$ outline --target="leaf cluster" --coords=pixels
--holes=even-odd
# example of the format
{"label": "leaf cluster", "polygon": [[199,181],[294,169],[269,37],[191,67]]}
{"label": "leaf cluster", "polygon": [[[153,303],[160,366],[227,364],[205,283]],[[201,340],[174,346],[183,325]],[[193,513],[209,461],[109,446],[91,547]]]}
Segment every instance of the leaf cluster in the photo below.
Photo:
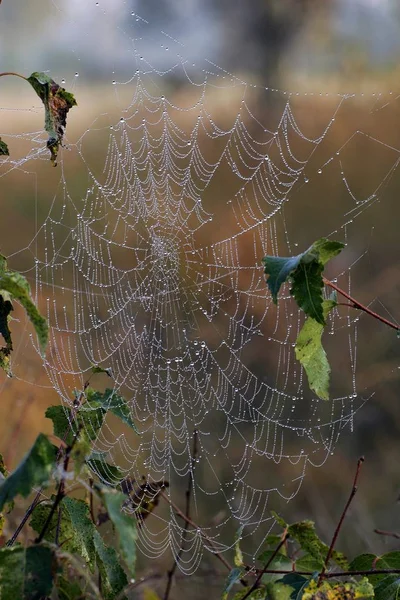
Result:
{"label": "leaf cluster", "polygon": [[[341,552],[333,551],[330,560],[326,563],[329,547],[318,537],[313,521],[306,520],[288,525],[282,518],[274,514],[276,521],[283,529],[282,535],[270,535],[265,539],[262,550],[258,558],[258,570],[250,576],[252,570],[243,563],[243,556],[237,540],[235,548],[235,567],[230,571],[221,599],[226,600],[230,597],[233,600],[270,600],[366,600],[370,599],[385,600],[392,600],[400,598],[400,551],[392,552],[379,556],[371,554],[363,554],[355,558],[349,563],[347,559]],[[249,582],[238,591],[233,592],[245,577]],[[257,573],[262,573],[256,586],[253,582]],[[240,530],[238,540],[243,534]],[[378,572],[385,569],[385,573]]]}
{"label": "leaf cluster", "polygon": [[323,294],[324,283],[323,274],[326,263],[340,253],[344,246],[341,242],[321,238],[313,243],[306,251],[293,257],[265,256],[263,262],[268,286],[275,304],[278,300],[278,295],[283,284],[287,282],[291,283],[290,294],[307,316],[305,323],[297,338],[295,345],[296,358],[300,361],[307,375],[310,387],[321,399],[329,400],[330,366],[324,349],[321,340],[328,314],[337,304],[335,298],[324,299]]}

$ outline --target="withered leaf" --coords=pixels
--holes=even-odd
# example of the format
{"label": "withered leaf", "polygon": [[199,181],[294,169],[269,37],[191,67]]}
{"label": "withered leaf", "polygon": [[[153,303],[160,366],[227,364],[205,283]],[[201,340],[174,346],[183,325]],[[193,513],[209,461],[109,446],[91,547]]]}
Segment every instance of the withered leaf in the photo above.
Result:
{"label": "withered leaf", "polygon": [[59,148],[62,143],[63,137],[65,131],[67,114],[71,108],[77,104],[73,95],[60,86],[46,74],[42,72],[34,72],[27,80],[31,85],[44,104],[45,112],[45,129],[49,136],[47,144],[51,154],[51,161],[55,167],[57,163],[57,157]]}

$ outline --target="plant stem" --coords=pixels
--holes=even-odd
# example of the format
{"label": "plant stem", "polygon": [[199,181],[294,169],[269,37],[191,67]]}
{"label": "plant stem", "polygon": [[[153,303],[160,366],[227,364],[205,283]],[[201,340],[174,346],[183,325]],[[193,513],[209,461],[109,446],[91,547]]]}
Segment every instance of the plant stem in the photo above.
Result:
{"label": "plant stem", "polygon": [[350,306],[354,308],[358,309],[366,313],[388,326],[396,330],[396,331],[400,331],[400,326],[386,319],[359,302],[335,284],[324,277],[323,276],[323,281],[326,286],[330,287],[347,299],[351,303]]}
{"label": "plant stem", "polygon": [[[52,506],[48,516],[38,537],[35,539],[35,543],[41,543],[50,524],[53,516],[65,496],[65,473],[67,473],[70,457],[72,447],[68,448],[64,460],[63,467],[63,471],[59,485],[56,498]],[[58,531],[55,536],[58,537]]]}
{"label": "plant stem", "polygon": [[400,534],[395,532],[386,531],[378,529],[374,529],[374,532],[380,535],[385,536],[392,537],[396,539],[400,539]]}
{"label": "plant stem", "polygon": [[14,72],[2,72],[1,74],[0,72],[0,77],[7,76],[13,76],[18,77],[26,81],[27,81],[27,78],[18,73]]}
{"label": "plant stem", "polygon": [[247,593],[243,596],[242,600],[246,600],[258,586],[264,574],[266,573],[269,566],[273,561],[281,549],[285,544],[289,536],[287,533],[286,533],[267,562],[265,566],[258,574],[256,579],[251,587]]}
{"label": "plant stem", "polygon": [[[185,520],[181,543],[179,551],[175,558],[173,565],[167,575],[168,578],[163,600],[168,600],[172,585],[174,575],[184,550],[184,548],[186,541],[186,537],[189,526],[189,521]],[[197,456],[197,448],[198,434],[197,430],[194,430],[193,437],[193,448],[191,464],[188,480],[188,486],[186,492],[186,501],[185,514],[188,520],[190,518],[190,511],[191,497],[193,486],[193,472]]]}
{"label": "plant stem", "polygon": [[364,461],[364,457],[360,457],[357,463],[357,467],[353,483],[353,486],[351,491],[347,502],[344,508],[336,528],[322,569],[319,575],[318,582],[318,586],[320,585],[325,575],[326,570],[328,566],[329,561],[333,553],[334,547],[345,517],[352,501],[356,493],[358,480],[360,474],[361,466]]}

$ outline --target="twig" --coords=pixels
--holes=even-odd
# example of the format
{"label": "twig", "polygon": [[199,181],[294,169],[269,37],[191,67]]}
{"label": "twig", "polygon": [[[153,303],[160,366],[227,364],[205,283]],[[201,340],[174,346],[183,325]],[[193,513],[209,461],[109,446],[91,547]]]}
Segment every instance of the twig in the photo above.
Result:
{"label": "twig", "polygon": [[[72,446],[67,450],[64,460],[63,467],[63,471],[58,488],[57,494],[48,516],[39,535],[35,540],[35,543],[41,543],[49,526],[54,515],[61,502],[65,496],[65,473],[67,472],[71,454]],[[58,531],[56,531],[56,539],[58,536]]]}
{"label": "twig", "polygon": [[380,535],[385,536],[392,537],[396,539],[400,539],[400,534],[395,532],[386,531],[378,529],[374,529],[374,532]]}
{"label": "twig", "polygon": [[[385,574],[393,574],[400,573],[400,569],[375,569],[377,570],[355,571],[342,571],[326,573],[324,575],[324,579],[333,578],[357,576],[363,576]],[[313,574],[309,571],[287,570],[265,569],[267,570],[256,570],[257,576],[261,571],[264,574],[278,574],[282,575],[291,574],[295,573],[296,574],[310,577]]]}
{"label": "twig", "polygon": [[352,489],[336,528],[322,569],[319,575],[318,582],[318,587],[322,581],[325,576],[325,573],[332,555],[337,538],[348,510],[357,490],[357,485],[362,463],[364,462],[364,457],[360,457],[358,461]]}
{"label": "twig", "polygon": [[[56,458],[56,463],[57,465],[64,449],[66,440],[70,432],[78,411],[85,396],[85,392],[89,384],[91,378],[93,374],[91,374],[85,383],[82,391],[74,403],[74,407],[72,411],[72,417],[71,421],[60,446],[59,446]],[[45,487],[41,486],[21,521],[13,535],[6,544],[7,547],[11,547],[15,542],[24,526],[38,504],[44,488]]]}
{"label": "twig", "polygon": [[286,533],[281,541],[278,545],[273,553],[269,559],[266,563],[265,567],[259,572],[256,579],[253,584],[249,590],[242,598],[242,600],[246,600],[251,594],[258,586],[264,574],[266,573],[269,566],[273,561],[279,552],[282,547],[286,542],[289,536],[290,535]]}
{"label": "twig", "polygon": [[[183,553],[186,541],[187,533],[189,526],[189,521],[185,520],[181,543],[179,551],[175,558],[173,565],[167,574],[167,583],[164,595],[163,600],[168,600],[171,589],[174,576],[176,570]],[[197,449],[198,433],[195,428],[193,435],[193,448],[191,464],[188,480],[188,486],[186,492],[186,501],[185,514],[188,520],[190,518],[190,514],[191,496],[193,488],[193,472],[197,456]]]}
{"label": "twig", "polygon": [[344,297],[351,303],[350,306],[354,308],[358,309],[366,313],[388,326],[396,330],[396,331],[400,331],[400,326],[386,319],[359,302],[335,284],[324,277],[323,278],[324,284],[330,287],[336,291]]}
{"label": "twig", "polygon": [[0,77],[7,76],[13,76],[21,78],[25,80],[26,82],[27,78],[18,73],[14,72],[2,72],[1,74],[0,72]]}

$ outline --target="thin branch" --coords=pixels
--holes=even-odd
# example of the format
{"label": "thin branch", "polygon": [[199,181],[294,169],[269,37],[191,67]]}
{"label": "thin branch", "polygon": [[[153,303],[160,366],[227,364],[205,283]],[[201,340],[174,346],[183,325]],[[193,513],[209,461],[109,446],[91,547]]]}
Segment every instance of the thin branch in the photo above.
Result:
{"label": "thin branch", "polygon": [[378,320],[384,324],[396,330],[396,331],[400,331],[400,325],[394,323],[386,319],[377,313],[373,311],[355,299],[335,284],[324,277],[323,278],[324,284],[338,292],[338,293],[344,297],[351,303],[350,306],[354,308],[358,309],[368,314],[374,318]]}
{"label": "thin branch", "polygon": [[[58,452],[56,458],[56,465],[57,465],[61,457],[66,444],[66,440],[70,432],[78,411],[81,406],[85,396],[85,392],[88,386],[93,373],[92,373],[84,384],[84,386],[78,397],[74,402],[74,407],[72,411],[72,419],[61,443],[58,449]],[[11,547],[15,542],[24,526],[38,504],[44,488],[43,485],[38,491],[32,502],[26,511],[25,514],[13,535],[6,544],[7,547]]]}
{"label": "thin branch", "polygon": [[269,559],[266,563],[265,567],[259,572],[256,579],[251,587],[247,593],[243,596],[242,600],[246,600],[251,594],[258,586],[264,574],[266,573],[269,566],[273,561],[281,549],[285,544],[289,536],[287,533],[286,533],[281,541],[278,545],[273,553]]}
{"label": "thin branch", "polygon": [[[377,570],[355,571],[341,571],[325,573],[324,576],[325,579],[332,578],[359,576],[363,576],[385,574],[395,574],[400,573],[400,569],[375,569]],[[263,574],[277,574],[284,575],[291,574],[295,573],[296,574],[310,577],[313,574],[309,571],[287,570],[265,569],[267,570],[256,570],[256,574],[263,572]]]}
{"label": "thin branch", "polygon": [[13,76],[18,77],[26,81],[27,81],[27,78],[18,73],[14,72],[2,72],[1,74],[0,72],[0,77],[7,76]]}
{"label": "thin branch", "polygon": [[374,529],[374,532],[380,535],[385,536],[392,537],[396,539],[400,539],[400,534],[395,532],[386,531],[378,529]]}
{"label": "thin branch", "polygon": [[[174,576],[176,570],[183,553],[186,542],[188,527],[189,529],[189,523],[186,519],[182,535],[181,545],[178,553],[171,568],[167,574],[167,584],[164,595],[163,600],[168,600],[171,589]],[[191,498],[193,487],[193,472],[197,457],[197,451],[198,433],[196,428],[193,433],[193,447],[191,465],[188,478],[188,486],[186,492],[186,501],[185,514],[188,520],[190,517],[190,512]]]}
{"label": "thin branch", "polygon": [[318,586],[320,585],[325,575],[326,570],[333,553],[335,544],[339,533],[348,510],[357,490],[357,485],[362,463],[364,462],[364,457],[360,457],[358,461],[352,489],[349,496],[348,500],[344,508],[336,528],[322,569],[319,575],[318,582]]}
{"label": "thin branch", "polygon": [[[49,526],[54,515],[61,502],[65,496],[65,473],[67,472],[69,464],[72,445],[67,451],[64,461],[63,466],[63,470],[58,488],[57,494],[48,516],[39,535],[35,540],[35,543],[41,543]],[[58,530],[56,533],[56,539],[58,536]]]}

